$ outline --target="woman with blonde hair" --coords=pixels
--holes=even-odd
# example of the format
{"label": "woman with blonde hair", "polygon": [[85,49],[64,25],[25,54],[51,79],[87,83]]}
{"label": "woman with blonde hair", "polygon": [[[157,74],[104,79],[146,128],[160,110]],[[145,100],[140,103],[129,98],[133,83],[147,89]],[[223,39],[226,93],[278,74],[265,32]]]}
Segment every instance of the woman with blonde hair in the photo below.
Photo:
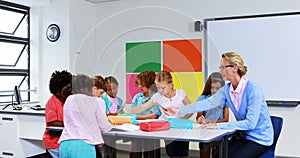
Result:
{"label": "woman with blonde hair", "polygon": [[265,98],[261,87],[246,78],[247,68],[244,64],[243,60],[239,54],[232,52],[222,53],[222,57],[219,68],[224,80],[230,81],[215,94],[210,97],[210,98],[190,104],[186,106],[182,106],[179,108],[175,108],[172,106],[167,107],[164,112],[169,115],[179,115],[203,111],[224,105],[227,102],[236,119],[236,122],[232,122],[210,123],[205,125],[206,128],[229,129],[234,129],[238,130],[238,134],[229,140],[228,149],[229,150],[228,157],[233,158],[256,158],[264,154],[269,149],[273,142],[273,136],[274,134],[270,116]]}

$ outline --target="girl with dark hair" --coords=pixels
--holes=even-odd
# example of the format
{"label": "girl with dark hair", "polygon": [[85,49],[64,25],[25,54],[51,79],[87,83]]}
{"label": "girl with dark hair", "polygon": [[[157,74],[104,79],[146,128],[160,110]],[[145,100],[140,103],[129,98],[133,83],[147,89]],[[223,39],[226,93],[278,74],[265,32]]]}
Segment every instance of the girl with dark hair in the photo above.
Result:
{"label": "girl with dark hair", "polygon": [[[62,127],[64,126],[63,119],[63,108],[65,101],[68,96],[72,94],[71,86],[72,74],[69,72],[65,70],[61,71],[56,71],[52,73],[49,84],[49,89],[52,94],[52,95],[47,102],[46,106],[45,107],[46,127],[55,126]],[[46,149],[49,154],[54,158],[58,158],[59,156],[59,145],[57,142],[60,136],[59,134],[57,135],[50,135],[50,131],[49,130],[45,130],[43,137],[43,142]]]}
{"label": "girl with dark hair", "polygon": [[118,82],[116,78],[112,76],[109,76],[104,79],[106,84],[107,90],[107,92],[102,95],[102,99],[105,100],[106,104],[106,113],[109,115],[116,115],[119,113],[123,113],[122,109],[123,101],[122,99],[117,96],[118,92],[118,86],[119,86]]}
{"label": "girl with dark hair", "polygon": [[93,95],[100,98],[106,91],[107,93],[107,87],[105,81],[103,77],[99,75],[97,75],[93,77],[94,82]]}
{"label": "girl with dark hair", "polygon": [[[219,106],[215,108],[206,111],[200,112],[197,113],[196,120],[198,123],[203,124],[211,122],[228,122],[229,118],[229,109],[228,104],[225,103],[223,106]],[[200,101],[208,98],[212,95],[216,93],[220,88],[224,86],[225,82],[221,73],[217,72],[213,72],[208,78],[205,85],[204,89],[201,95],[198,99],[198,101]],[[203,158],[210,158],[210,151],[212,151],[212,157],[218,157],[219,146],[218,143],[199,143],[200,153],[200,157]]]}

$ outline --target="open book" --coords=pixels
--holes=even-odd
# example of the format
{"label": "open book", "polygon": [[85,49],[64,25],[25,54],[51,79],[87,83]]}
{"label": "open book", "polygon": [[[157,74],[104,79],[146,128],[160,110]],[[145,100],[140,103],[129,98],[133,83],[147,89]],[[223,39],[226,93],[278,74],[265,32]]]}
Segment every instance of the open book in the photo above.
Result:
{"label": "open book", "polygon": [[112,130],[119,131],[130,131],[128,132],[136,131],[140,129],[140,126],[132,124],[125,123],[121,125],[117,125],[113,126]]}

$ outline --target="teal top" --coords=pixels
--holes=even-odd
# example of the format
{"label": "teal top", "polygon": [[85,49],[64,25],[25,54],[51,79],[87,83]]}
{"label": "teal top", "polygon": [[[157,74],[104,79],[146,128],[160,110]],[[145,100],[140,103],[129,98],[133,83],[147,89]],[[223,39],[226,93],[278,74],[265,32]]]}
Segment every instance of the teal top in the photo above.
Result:
{"label": "teal top", "polygon": [[[106,114],[113,113],[115,112],[110,112],[109,110],[110,108],[113,104],[113,102],[109,100],[108,95],[107,97],[107,93],[105,93],[100,97],[104,100],[106,107]],[[123,102],[121,98],[117,97],[118,101],[117,111],[118,109],[118,111],[122,108]]]}
{"label": "teal top", "polygon": [[[132,102],[131,108],[133,108],[140,105],[144,104],[150,100],[154,94],[153,92],[149,97],[145,97],[143,93],[139,93],[135,95],[132,101]],[[146,110],[138,114],[138,115],[142,115],[154,113],[158,115],[159,117],[161,114],[161,112],[157,105],[153,106],[153,107]]]}

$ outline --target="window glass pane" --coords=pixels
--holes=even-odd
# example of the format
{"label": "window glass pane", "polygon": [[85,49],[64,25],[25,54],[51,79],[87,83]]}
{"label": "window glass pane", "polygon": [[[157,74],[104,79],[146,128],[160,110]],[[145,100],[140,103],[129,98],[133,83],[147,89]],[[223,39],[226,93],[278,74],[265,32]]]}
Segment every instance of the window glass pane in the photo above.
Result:
{"label": "window glass pane", "polygon": [[25,6],[16,5],[7,3],[4,3],[0,0],[0,6],[1,4],[0,13],[0,33],[1,37],[0,42],[0,80],[0,104],[6,103],[11,103],[12,99],[16,100],[13,96],[14,94],[14,89],[15,85],[20,86],[21,100],[30,100],[28,95],[38,98],[35,90],[32,96],[29,85],[29,77],[27,73],[30,72],[29,67],[29,57],[30,53],[29,46],[29,8]]}
{"label": "window glass pane", "polygon": [[14,86],[18,85],[17,86],[21,83],[22,79],[23,81],[24,76],[1,76],[0,79],[0,84],[1,90],[12,90],[12,91],[14,90]]}
{"label": "window glass pane", "polygon": [[[21,82],[23,80],[24,76],[1,76],[0,79],[0,83],[1,91],[2,91],[1,95],[13,95],[14,93],[14,88],[17,84],[17,87]],[[4,97],[0,97],[0,102],[9,101],[11,101],[11,96],[8,96]]]}
{"label": "window glass pane", "polygon": [[[19,89],[20,89],[21,100],[24,101],[28,101],[28,91],[25,90],[28,90],[28,84],[27,86],[26,82],[22,84]],[[31,93],[31,95],[35,96],[37,94],[35,93]]]}
{"label": "window glass pane", "polygon": [[4,96],[1,92],[0,99],[0,105],[6,105],[3,103],[7,103],[5,104],[12,102],[12,99],[15,101],[15,98],[12,98],[13,96],[13,92],[12,92],[8,95],[10,96]]}
{"label": "window glass pane", "polygon": [[16,31],[14,35],[15,36],[24,38],[28,38],[28,31],[27,33],[28,29],[28,26],[27,17],[23,19],[20,25]]}
{"label": "window glass pane", "polygon": [[0,10],[0,22],[1,20],[0,27],[0,32],[5,33],[7,33],[12,34],[21,20],[24,14],[8,11],[4,10]]}
{"label": "window glass pane", "polygon": [[[17,64],[19,68],[28,68],[27,65],[27,57],[26,53],[23,53],[22,52],[22,48],[23,50],[24,46],[23,44],[9,43],[0,42],[0,66],[3,65],[1,66],[5,65],[14,66],[18,59],[21,53],[22,55],[23,60],[19,60],[19,63]],[[24,59],[25,56],[25,61]],[[15,66],[14,68],[16,68]]]}

